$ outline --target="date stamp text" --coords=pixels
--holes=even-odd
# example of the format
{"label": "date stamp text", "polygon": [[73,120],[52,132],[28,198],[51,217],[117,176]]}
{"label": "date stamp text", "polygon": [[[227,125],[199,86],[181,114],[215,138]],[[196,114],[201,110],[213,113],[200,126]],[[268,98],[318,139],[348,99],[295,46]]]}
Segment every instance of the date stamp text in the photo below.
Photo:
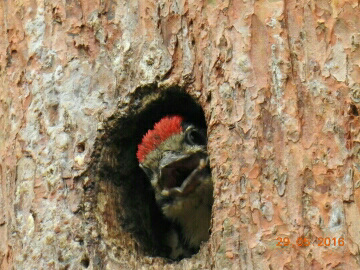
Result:
{"label": "date stamp text", "polygon": [[[339,246],[344,246],[345,243],[344,238],[340,238],[332,237],[334,238],[328,237],[316,237],[314,241],[312,241],[308,238],[302,237],[298,237],[295,242],[297,242],[295,244],[298,246],[306,247],[311,245],[318,246],[334,246],[332,247]],[[286,237],[279,237],[275,239],[277,240],[277,242],[276,246],[286,247],[294,243],[291,242],[290,238]]]}

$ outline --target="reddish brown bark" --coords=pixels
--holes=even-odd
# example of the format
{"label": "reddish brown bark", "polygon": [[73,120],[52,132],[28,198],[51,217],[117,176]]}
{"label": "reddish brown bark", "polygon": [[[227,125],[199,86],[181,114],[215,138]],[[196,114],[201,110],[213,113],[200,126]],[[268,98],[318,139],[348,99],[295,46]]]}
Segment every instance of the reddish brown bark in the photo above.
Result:
{"label": "reddish brown bark", "polygon": [[[127,2],[74,0],[70,1],[0,1],[0,10],[0,259],[0,269],[78,269],[82,267],[96,269],[138,269],[142,268],[167,269],[359,269],[360,221],[359,134],[360,70],[360,9],[358,1],[155,1],[140,0]],[[105,126],[115,127],[110,122],[146,108],[149,99],[135,99],[139,93],[159,93],[174,85],[184,89],[202,105],[208,126],[209,148],[215,191],[211,238],[195,257],[171,265],[161,258],[151,259],[139,250],[132,234],[123,229],[116,220],[117,213],[112,206],[119,203],[116,188],[110,183],[95,180],[96,173],[89,173],[95,158],[96,139],[107,135]],[[344,240],[344,245],[317,246],[317,239],[326,237]],[[310,246],[300,247],[295,241],[300,237],[310,239]],[[279,238],[289,238],[290,245],[285,247],[276,246]],[[97,183],[93,193],[87,191],[92,183]],[[142,90],[151,85],[150,90]]]}

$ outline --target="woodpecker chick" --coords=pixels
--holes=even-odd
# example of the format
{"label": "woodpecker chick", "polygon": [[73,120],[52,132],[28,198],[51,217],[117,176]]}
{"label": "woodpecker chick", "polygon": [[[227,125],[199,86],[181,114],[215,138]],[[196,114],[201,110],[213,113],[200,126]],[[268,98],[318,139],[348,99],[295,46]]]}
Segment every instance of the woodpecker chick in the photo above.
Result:
{"label": "woodpecker chick", "polygon": [[209,238],[209,233],[211,214],[211,210],[213,202],[213,186],[206,147],[207,141],[205,130],[197,127],[184,121],[183,117],[177,115],[173,116],[166,116],[154,125],[154,129],[148,131],[138,146],[137,157],[141,167],[148,177],[155,192],[155,199],[165,217],[171,221],[174,226],[166,233],[165,238],[166,243],[170,248],[169,258],[173,259],[179,259],[183,257],[188,257],[199,249],[201,243]]}

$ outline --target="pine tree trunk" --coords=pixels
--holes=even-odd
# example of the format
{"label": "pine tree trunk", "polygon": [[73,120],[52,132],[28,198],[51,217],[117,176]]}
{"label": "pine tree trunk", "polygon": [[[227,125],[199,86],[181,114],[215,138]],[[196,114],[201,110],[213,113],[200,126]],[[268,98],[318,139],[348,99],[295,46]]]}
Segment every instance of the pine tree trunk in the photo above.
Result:
{"label": "pine tree trunk", "polygon": [[[360,151],[359,118],[360,86],[360,5],[358,1],[148,1],[91,1],[87,0],[47,1],[0,1],[0,269],[294,269],[360,269]],[[214,204],[210,238],[192,258],[175,263],[152,255],[161,254],[155,227],[156,216],[149,188],[135,160],[136,143],[155,118],[164,112],[189,109],[176,105],[176,100],[187,102],[190,96],[202,107],[207,125],[209,154],[214,184]]]}

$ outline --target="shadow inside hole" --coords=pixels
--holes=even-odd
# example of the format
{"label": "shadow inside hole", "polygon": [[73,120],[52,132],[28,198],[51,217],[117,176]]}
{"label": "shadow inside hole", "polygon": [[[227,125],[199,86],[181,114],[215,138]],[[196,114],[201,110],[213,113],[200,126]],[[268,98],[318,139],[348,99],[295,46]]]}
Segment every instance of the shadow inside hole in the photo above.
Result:
{"label": "shadow inside hole", "polygon": [[88,268],[90,264],[90,261],[88,257],[84,257],[83,259],[82,257],[81,264],[84,268]]}
{"label": "shadow inside hole", "polygon": [[151,256],[164,256],[168,252],[161,242],[162,236],[170,224],[163,216],[156,204],[153,191],[149,181],[139,166],[136,156],[137,146],[146,132],[158,121],[164,116],[178,114],[183,116],[185,121],[189,121],[201,128],[207,128],[202,108],[189,95],[177,88],[173,88],[161,93],[153,94],[154,89],[146,89],[135,97],[132,103],[134,107],[130,107],[126,117],[116,119],[112,119],[100,147],[101,151],[98,163],[98,174],[104,194],[107,194],[109,207],[102,213],[104,221],[110,230],[109,237],[121,237],[120,227],[124,230],[131,233],[139,246],[134,246],[147,254]]}
{"label": "shadow inside hole", "polygon": [[85,143],[83,142],[79,143],[77,145],[77,152],[79,153],[83,153],[85,150]]}

